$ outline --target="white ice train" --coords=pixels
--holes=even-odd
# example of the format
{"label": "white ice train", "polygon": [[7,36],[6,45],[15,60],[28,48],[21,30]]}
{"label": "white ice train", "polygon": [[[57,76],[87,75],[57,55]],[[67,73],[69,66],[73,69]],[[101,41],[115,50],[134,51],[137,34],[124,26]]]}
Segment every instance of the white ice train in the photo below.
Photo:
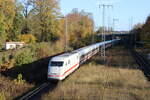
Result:
{"label": "white ice train", "polygon": [[114,44],[115,44],[121,39],[113,39],[115,40],[111,40],[107,41],[94,44],[78,49],[71,52],[62,54],[54,57],[49,61],[48,70],[48,78],[49,80],[53,79],[58,80],[62,80],[76,69],[83,63],[87,60],[91,58],[91,57],[99,52],[101,47],[104,45],[106,45],[106,49],[107,48],[113,45]]}

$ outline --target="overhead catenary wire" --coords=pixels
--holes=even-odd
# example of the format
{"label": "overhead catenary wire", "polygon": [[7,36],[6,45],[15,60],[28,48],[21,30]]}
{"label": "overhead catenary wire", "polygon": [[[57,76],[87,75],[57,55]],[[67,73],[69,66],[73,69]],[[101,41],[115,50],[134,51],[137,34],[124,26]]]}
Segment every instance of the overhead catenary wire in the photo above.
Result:
{"label": "overhead catenary wire", "polygon": [[[108,28],[107,27],[109,26],[106,26],[106,12],[108,9],[112,9],[113,7],[113,5],[101,4],[99,4],[99,8],[102,9],[102,42],[106,41],[106,36],[105,36]],[[104,65],[106,61],[106,52],[105,47],[106,49],[105,45],[105,43],[101,48],[101,56],[103,59]]]}

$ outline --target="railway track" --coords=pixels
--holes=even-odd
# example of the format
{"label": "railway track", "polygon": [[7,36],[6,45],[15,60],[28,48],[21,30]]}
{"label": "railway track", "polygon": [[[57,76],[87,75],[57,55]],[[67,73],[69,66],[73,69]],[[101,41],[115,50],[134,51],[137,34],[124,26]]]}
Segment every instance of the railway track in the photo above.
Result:
{"label": "railway track", "polygon": [[54,83],[46,82],[42,84],[38,87],[33,90],[22,96],[17,99],[14,100],[40,100],[42,95],[43,94],[53,90],[57,85],[57,83]]}
{"label": "railway track", "polygon": [[139,66],[139,68],[143,71],[145,75],[148,79],[149,81],[150,79],[150,65],[148,61],[143,55],[139,53],[134,50],[131,50],[131,52],[135,60]]}

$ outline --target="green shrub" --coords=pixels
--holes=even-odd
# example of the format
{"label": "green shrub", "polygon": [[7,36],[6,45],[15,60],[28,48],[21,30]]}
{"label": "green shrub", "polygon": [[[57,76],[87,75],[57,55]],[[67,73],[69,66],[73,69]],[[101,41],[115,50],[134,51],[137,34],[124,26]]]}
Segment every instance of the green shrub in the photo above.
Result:
{"label": "green shrub", "polygon": [[15,56],[15,64],[16,66],[20,66],[24,64],[28,64],[32,62],[33,62],[34,58],[33,60],[33,52],[32,54],[31,49],[24,49],[22,50],[17,52],[17,54]]}
{"label": "green shrub", "polygon": [[23,78],[22,74],[18,74],[17,80],[16,78],[14,81],[16,84],[23,84],[27,81],[23,80]]}

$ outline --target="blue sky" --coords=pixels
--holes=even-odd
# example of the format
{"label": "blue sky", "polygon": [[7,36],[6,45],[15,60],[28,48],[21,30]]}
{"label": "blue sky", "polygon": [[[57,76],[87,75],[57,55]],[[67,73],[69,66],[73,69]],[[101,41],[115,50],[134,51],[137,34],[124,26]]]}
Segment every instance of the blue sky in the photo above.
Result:
{"label": "blue sky", "polygon": [[[120,20],[116,22],[115,27],[116,30],[129,30],[129,21],[131,24],[131,17],[133,20],[133,24],[142,23],[144,23],[148,15],[150,15],[150,0],[108,0],[114,5],[114,9],[113,10],[111,9],[107,10],[107,15],[111,16],[110,19],[114,18],[118,18]],[[71,12],[73,8],[77,8],[80,10],[78,11],[83,10],[87,12],[93,13],[93,17],[95,22],[95,26],[97,27],[101,25],[102,25],[102,9],[99,9],[98,3],[99,5],[99,0],[60,0],[60,5],[62,14],[65,15]],[[113,23],[107,20],[109,19],[107,16],[106,24]]]}

